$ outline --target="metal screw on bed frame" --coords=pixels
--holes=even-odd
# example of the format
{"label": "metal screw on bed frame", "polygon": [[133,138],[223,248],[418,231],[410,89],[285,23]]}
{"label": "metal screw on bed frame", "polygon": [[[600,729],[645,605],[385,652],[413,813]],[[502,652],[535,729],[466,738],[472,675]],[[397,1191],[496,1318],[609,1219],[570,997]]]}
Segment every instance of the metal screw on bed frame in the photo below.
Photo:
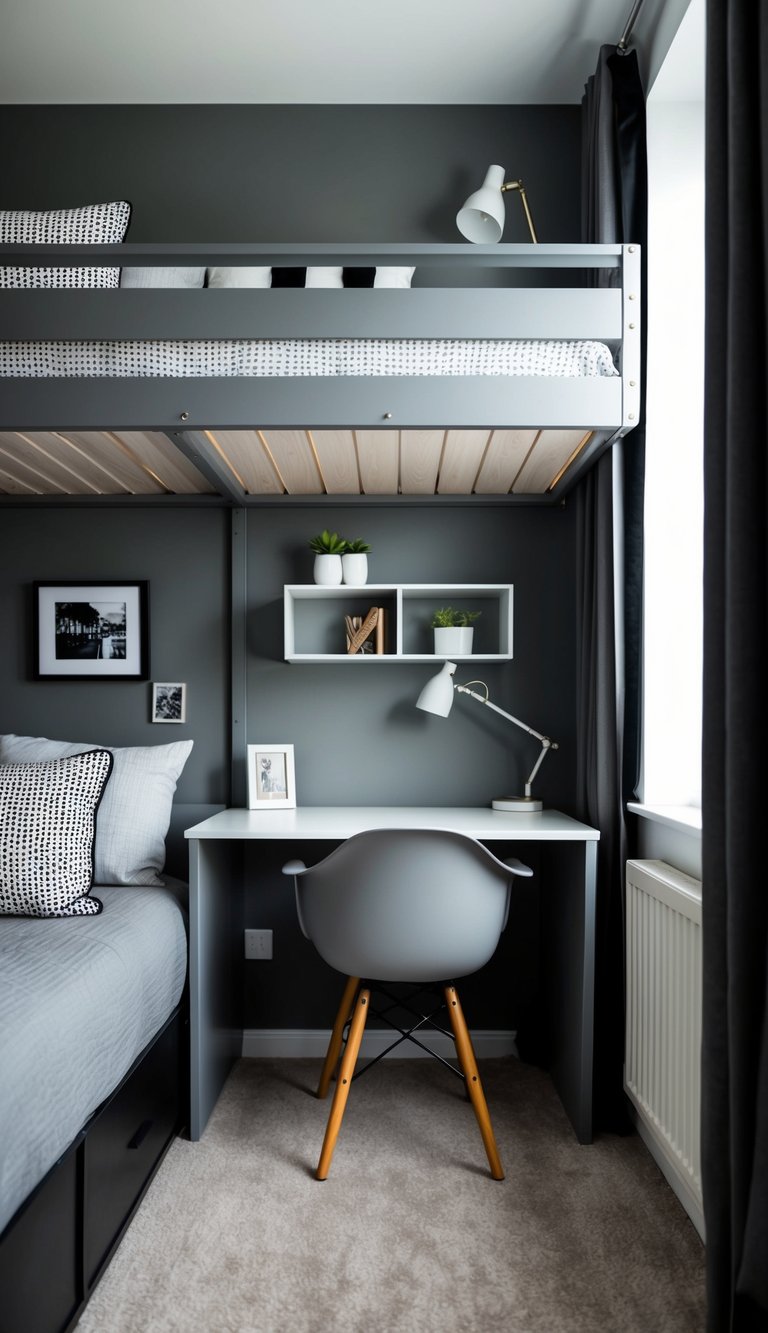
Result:
{"label": "metal screw on bed frame", "polygon": [[189,419],[189,411],[184,411],[180,413],[180,420],[185,421]]}
{"label": "metal screw on bed frame", "polygon": [[387,412],[383,414],[383,419],[388,420],[392,418],[392,414],[391,412]]}

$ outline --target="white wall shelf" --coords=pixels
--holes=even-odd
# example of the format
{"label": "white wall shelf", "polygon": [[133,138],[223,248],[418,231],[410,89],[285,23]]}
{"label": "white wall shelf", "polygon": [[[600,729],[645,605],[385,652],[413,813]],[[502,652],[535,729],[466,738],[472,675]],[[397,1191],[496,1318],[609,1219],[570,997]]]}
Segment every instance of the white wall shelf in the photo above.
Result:
{"label": "white wall shelf", "polygon": [[[431,620],[436,609],[446,606],[482,613],[474,626],[474,652],[470,655],[456,655],[456,662],[505,661],[513,657],[513,589],[511,585],[491,584],[369,584],[359,587],[344,585],[332,586],[310,585],[286,585],[284,589],[284,653],[286,661],[292,663],[353,663],[432,662],[443,659],[434,653]],[[386,624],[384,653],[348,654],[345,650],[345,615],[365,616],[373,606],[384,608]]]}

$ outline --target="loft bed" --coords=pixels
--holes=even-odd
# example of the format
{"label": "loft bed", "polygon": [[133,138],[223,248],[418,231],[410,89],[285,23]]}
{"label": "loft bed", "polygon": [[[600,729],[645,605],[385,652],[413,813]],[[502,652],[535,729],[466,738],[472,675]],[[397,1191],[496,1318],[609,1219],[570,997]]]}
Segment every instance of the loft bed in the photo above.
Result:
{"label": "loft bed", "polygon": [[[632,245],[148,245],[13,245],[0,245],[0,264],[51,267],[136,265],[142,268],[328,266],[359,269],[416,266],[416,284],[407,290],[274,288],[0,289],[0,492],[15,434],[32,445],[42,432],[50,455],[52,439],[98,452],[98,438],[119,443],[167,494],[154,450],[176,452],[189,490],[243,504],[311,494],[507,494],[517,498],[558,501],[605,448],[637,424],[640,398],[639,247]],[[361,446],[396,459],[371,488],[361,470]],[[358,486],[338,480],[340,455],[354,447]],[[291,478],[298,444],[292,437],[306,437],[306,455]],[[502,285],[464,285],[488,277],[488,270],[498,270]],[[337,457],[324,467],[324,449]]]}

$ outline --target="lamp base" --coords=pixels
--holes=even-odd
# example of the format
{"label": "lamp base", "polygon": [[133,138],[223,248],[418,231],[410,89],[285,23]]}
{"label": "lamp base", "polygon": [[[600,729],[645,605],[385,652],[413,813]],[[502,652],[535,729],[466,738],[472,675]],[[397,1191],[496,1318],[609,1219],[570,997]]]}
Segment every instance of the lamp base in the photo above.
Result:
{"label": "lamp base", "polygon": [[543,810],[543,801],[530,797],[505,797],[492,799],[491,809],[504,812],[536,812]]}

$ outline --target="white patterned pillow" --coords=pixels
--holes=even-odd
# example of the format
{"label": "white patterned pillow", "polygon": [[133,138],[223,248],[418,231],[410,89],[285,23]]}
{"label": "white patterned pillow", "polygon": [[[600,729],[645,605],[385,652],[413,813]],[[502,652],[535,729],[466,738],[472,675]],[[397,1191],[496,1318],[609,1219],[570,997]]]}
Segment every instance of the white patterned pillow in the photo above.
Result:
{"label": "white patterned pillow", "polygon": [[[130,217],[131,205],[124,201],[57,210],[34,211],[20,210],[0,210],[0,242],[8,244],[19,243],[42,244],[111,244],[123,241]],[[0,288],[118,288],[120,267],[48,267],[0,266]]]}
{"label": "white patterned pillow", "polygon": [[172,803],[177,781],[192,748],[193,740],[143,747],[114,748],[9,734],[0,736],[0,774],[3,764],[71,756],[82,751],[108,748],[114,759],[114,770],[97,817],[95,849],[95,883],[101,885],[113,884],[163,886],[159,875],[165,863],[165,837],[169,827]]}
{"label": "white patterned pillow", "polygon": [[69,757],[39,762],[0,764],[0,914],[39,917],[67,917],[100,913],[102,904],[89,896],[94,870],[93,850],[96,812],[114,763],[108,750],[93,750]]}

